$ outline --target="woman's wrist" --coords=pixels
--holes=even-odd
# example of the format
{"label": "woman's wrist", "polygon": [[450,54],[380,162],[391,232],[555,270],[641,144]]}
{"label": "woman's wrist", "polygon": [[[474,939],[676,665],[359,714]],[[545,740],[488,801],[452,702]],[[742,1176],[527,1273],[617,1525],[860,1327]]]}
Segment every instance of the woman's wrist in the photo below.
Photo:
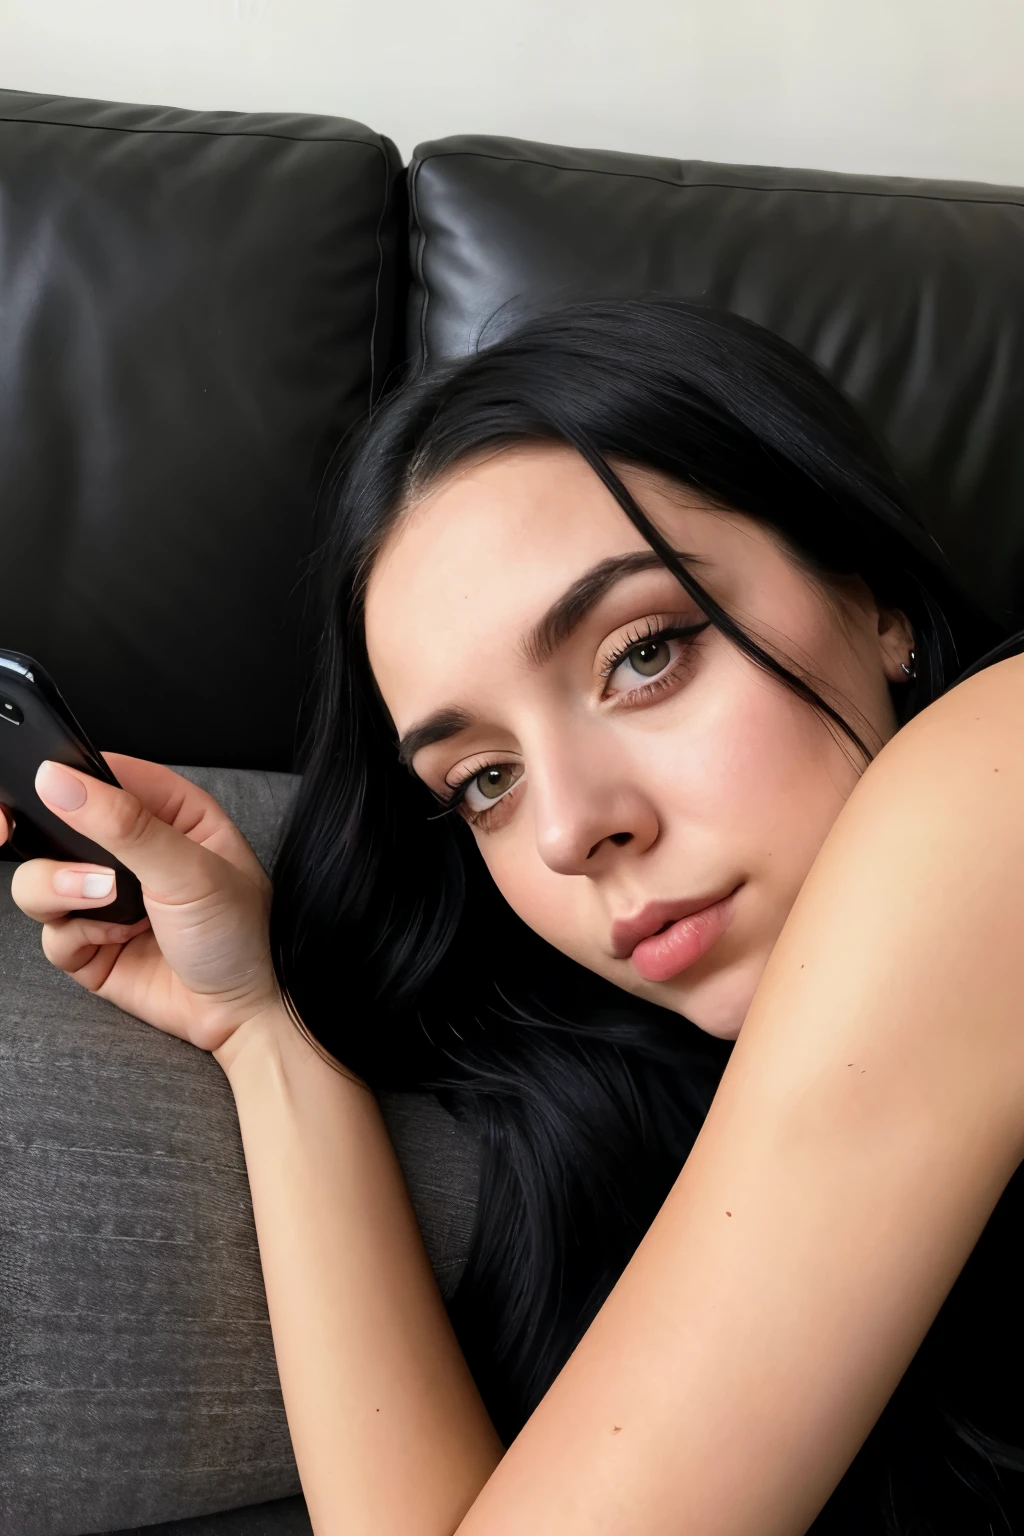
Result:
{"label": "woman's wrist", "polygon": [[243,1056],[248,1059],[255,1053],[278,1053],[287,1037],[300,1034],[297,1027],[280,1000],[269,1004],[238,1026],[221,1046],[211,1052],[230,1080]]}
{"label": "woman's wrist", "polygon": [[262,1067],[270,1060],[282,1067],[289,1063],[307,1068],[315,1057],[329,1066],[332,1071],[365,1091],[368,1086],[314,1041],[296,1021],[281,1000],[276,1000],[239,1025],[222,1045],[211,1053],[222,1068],[234,1089],[243,1071],[249,1071],[254,1063]]}

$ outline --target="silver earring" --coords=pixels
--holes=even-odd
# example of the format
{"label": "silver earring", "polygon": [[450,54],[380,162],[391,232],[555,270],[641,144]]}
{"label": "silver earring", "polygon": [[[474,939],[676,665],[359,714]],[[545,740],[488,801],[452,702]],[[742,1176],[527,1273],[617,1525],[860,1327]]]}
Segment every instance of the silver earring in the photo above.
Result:
{"label": "silver earring", "polygon": [[910,668],[905,663],[901,663],[901,667],[907,675],[908,679],[914,679],[916,676],[915,653],[914,649],[910,650]]}

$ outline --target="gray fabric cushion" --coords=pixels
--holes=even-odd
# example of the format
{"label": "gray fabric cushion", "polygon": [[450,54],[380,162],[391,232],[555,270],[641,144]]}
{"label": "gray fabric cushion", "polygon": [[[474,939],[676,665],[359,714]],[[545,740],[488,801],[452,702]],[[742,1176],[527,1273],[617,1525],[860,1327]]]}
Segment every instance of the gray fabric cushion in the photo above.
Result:
{"label": "gray fabric cushion", "polygon": [[304,1500],[300,1494],[294,1497],[220,1513],[124,1530],[110,1536],[314,1536]]}
{"label": "gray fabric cushion", "polygon": [[[80,1536],[172,1521],[166,1536],[294,1536],[309,1531],[283,1410],[237,1117],[227,1079],[211,1057],[91,996],[42,957],[38,927],[15,908],[8,892],[13,865],[0,866],[0,1531],[25,1536]],[[475,1213],[477,1143],[429,1095],[388,1095],[382,1104],[441,1287],[449,1295],[460,1273]],[[259,771],[181,768],[215,795],[268,867],[297,778]],[[235,1516],[214,1513],[256,1505]]]}

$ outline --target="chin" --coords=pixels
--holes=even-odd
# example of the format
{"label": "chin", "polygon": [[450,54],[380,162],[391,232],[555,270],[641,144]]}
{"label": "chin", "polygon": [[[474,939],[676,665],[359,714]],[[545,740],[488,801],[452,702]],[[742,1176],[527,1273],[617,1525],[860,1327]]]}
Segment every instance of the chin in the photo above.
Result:
{"label": "chin", "polygon": [[717,1024],[691,1019],[694,1024],[704,1032],[720,1040],[731,1042],[737,1039],[742,1027],[742,1018],[738,1021],[732,1020]]}
{"label": "chin", "polygon": [[750,1006],[759,977],[751,980],[740,965],[714,974],[695,984],[692,976],[686,973],[650,989],[649,996],[661,1005],[685,1017],[705,1033],[725,1041],[733,1041],[737,1039]]}
{"label": "chin", "polygon": [[628,994],[637,996],[684,1017],[704,1032],[723,1041],[734,1041],[738,1036],[753,997],[763,965],[754,977],[749,976],[741,962],[711,970],[713,951],[703,958],[709,962],[708,974],[698,980],[697,974],[703,961],[663,983],[646,982],[628,965],[616,965],[613,972],[604,957],[585,956],[577,949],[566,947],[561,951]]}

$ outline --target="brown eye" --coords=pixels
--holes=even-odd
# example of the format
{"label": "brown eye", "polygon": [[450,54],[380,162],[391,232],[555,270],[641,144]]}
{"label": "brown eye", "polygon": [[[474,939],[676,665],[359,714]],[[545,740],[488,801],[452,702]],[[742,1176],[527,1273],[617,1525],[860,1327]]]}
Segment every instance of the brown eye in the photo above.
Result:
{"label": "brown eye", "polygon": [[486,799],[497,799],[509,789],[516,780],[511,765],[499,765],[485,770],[476,776],[474,782],[479,791]]}
{"label": "brown eye", "polygon": [[478,773],[469,781],[464,798],[464,804],[469,811],[478,814],[492,806],[512,789],[522,776],[523,768],[520,763],[492,764]]}
{"label": "brown eye", "polygon": [[664,640],[647,642],[632,649],[628,654],[628,659],[632,669],[640,675],[646,677],[656,676],[668,666],[671,656],[669,643]]}

